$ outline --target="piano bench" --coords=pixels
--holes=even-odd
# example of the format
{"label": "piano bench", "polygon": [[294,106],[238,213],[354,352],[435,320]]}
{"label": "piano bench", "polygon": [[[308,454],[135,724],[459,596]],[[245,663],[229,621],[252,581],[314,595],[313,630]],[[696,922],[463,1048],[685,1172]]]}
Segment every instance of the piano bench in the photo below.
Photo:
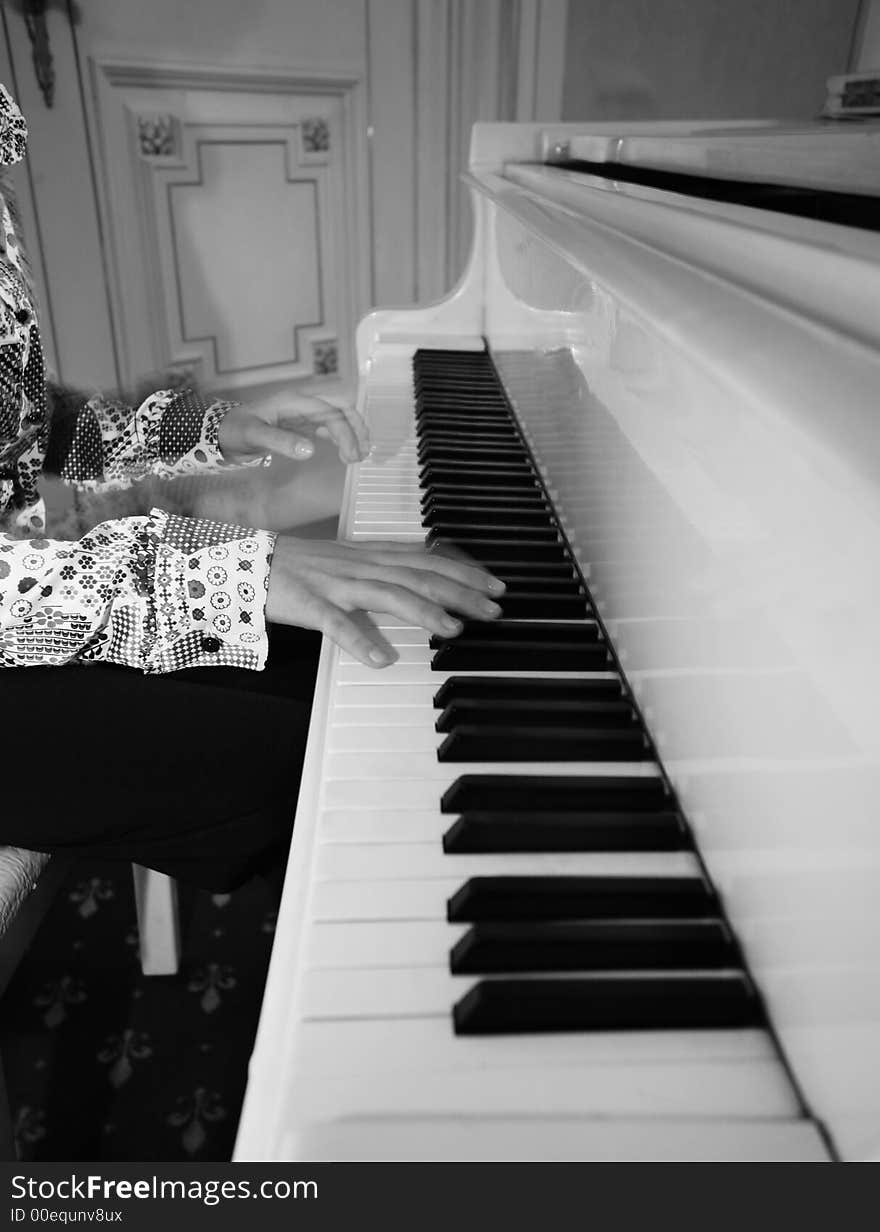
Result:
{"label": "piano bench", "polygon": [[[51,856],[16,847],[0,846],[0,999],[4,993],[18,965],[70,868],[71,861],[65,856]],[[134,889],[140,941],[141,964],[144,975],[176,974],[179,964],[179,927],[176,884],[171,877],[133,864]],[[14,1136],[2,1065],[0,1057],[0,1160],[16,1160]]]}

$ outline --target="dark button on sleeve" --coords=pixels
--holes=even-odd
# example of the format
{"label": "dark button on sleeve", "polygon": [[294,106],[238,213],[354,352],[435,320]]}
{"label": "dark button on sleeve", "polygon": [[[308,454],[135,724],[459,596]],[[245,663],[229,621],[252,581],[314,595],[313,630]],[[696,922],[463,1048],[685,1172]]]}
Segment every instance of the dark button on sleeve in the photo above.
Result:
{"label": "dark button on sleeve", "polygon": [[29,310],[22,308],[15,313],[16,320],[23,325],[27,324],[31,319],[31,314]]}
{"label": "dark button on sleeve", "polygon": [[217,653],[221,648],[221,643],[219,639],[213,636],[206,636],[202,638],[201,645],[203,651],[210,653]]}

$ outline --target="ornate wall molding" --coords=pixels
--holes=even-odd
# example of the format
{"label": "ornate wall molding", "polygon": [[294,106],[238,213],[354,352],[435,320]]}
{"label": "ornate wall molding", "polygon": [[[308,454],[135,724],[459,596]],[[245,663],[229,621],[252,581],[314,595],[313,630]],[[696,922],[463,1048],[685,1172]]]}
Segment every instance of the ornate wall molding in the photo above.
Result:
{"label": "ornate wall molding", "polygon": [[[263,70],[238,66],[166,65],[95,56],[90,59],[90,120],[96,137],[102,217],[109,257],[114,326],[125,381],[162,365],[196,362],[208,378],[235,383],[274,379],[299,372],[351,370],[354,325],[370,306],[371,261],[367,185],[365,86],[360,76],[348,73]],[[176,293],[169,310],[180,323],[180,341],[204,350],[200,358],[190,354],[185,345],[176,349],[166,330],[168,313],[156,312],[156,304],[168,303],[168,239],[157,255],[165,264],[153,256],[154,237],[169,229],[162,216],[169,212],[156,185],[185,177],[184,166],[190,159],[196,134],[231,140],[235,131],[250,144],[270,139],[271,133],[258,134],[259,124],[275,129],[275,139],[293,139],[288,156],[292,168],[301,167],[298,178],[335,176],[326,207],[332,213],[333,261],[321,276],[335,291],[333,316],[327,317],[324,304],[318,314],[292,324],[290,361],[242,370],[223,356],[224,347],[212,330],[206,333],[200,312],[197,329],[190,329],[181,297]],[[174,115],[167,104],[180,95],[189,100],[187,114]],[[225,131],[216,111],[225,96],[229,101]],[[133,286],[133,272],[142,268],[141,286]],[[321,349],[329,339],[336,345],[332,354]],[[269,96],[289,96],[291,104],[283,104]],[[326,248],[327,236],[319,240],[320,251]]]}
{"label": "ornate wall molding", "polygon": [[172,114],[137,115],[137,127],[139,147],[141,156],[147,159],[170,158],[179,158],[181,150],[180,129],[179,120]]}

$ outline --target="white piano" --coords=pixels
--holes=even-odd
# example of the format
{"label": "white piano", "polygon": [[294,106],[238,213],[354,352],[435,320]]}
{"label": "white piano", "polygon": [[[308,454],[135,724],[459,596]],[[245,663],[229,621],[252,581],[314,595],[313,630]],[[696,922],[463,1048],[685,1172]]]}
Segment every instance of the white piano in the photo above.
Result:
{"label": "white piano", "polygon": [[[288,875],[235,1154],[238,1160],[855,1160],[880,1158],[880,242],[877,128],[665,125],[477,125],[469,163],[476,232],[468,270],[447,300],[421,309],[373,312],[359,327],[360,401],[377,449],[349,477],[340,532],[346,537],[453,538],[511,579],[499,642],[436,648],[421,630],[379,620],[400,658],[389,670],[369,671],[325,643]],[[720,194],[704,195],[705,176],[721,181]]]}

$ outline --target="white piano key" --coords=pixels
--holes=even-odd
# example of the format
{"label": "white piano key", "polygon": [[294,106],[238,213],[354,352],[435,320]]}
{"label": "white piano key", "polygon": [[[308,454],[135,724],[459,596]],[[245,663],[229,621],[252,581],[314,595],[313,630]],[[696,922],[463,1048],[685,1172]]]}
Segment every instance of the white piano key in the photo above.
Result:
{"label": "white piano key", "polygon": [[384,782],[380,779],[361,782],[356,780],[324,781],[322,785],[322,800],[325,808],[353,809],[383,807],[424,811],[437,806],[438,800],[437,783],[432,781],[404,780]]}
{"label": "white piano key", "polygon": [[468,925],[451,925],[444,921],[410,921],[393,925],[380,921],[367,922],[359,921],[355,923],[340,922],[312,924],[304,951],[304,968],[340,968],[411,967],[435,965],[467,930]]}
{"label": "white piano key", "polygon": [[467,1162],[606,1162],[610,1163],[665,1162],[828,1162],[829,1156],[821,1135],[812,1121],[797,1119],[754,1121],[750,1118],[725,1120],[648,1118],[587,1120],[579,1117],[524,1117],[520,1119],[480,1116],[471,1118],[443,1118],[388,1120],[364,1117],[322,1124],[300,1124],[283,1135],[280,1158],[302,1162],[435,1162],[439,1160]]}
{"label": "white piano key", "polygon": [[398,534],[405,535],[417,534],[424,538],[426,532],[417,519],[389,519],[385,520],[359,517],[354,522],[354,533],[385,535],[393,536]]}
{"label": "white piano key", "polygon": [[300,1072],[292,1077],[290,1098],[303,1120],[343,1116],[482,1115],[490,1107],[494,1115],[527,1114],[538,1108],[543,1115],[603,1116],[700,1116],[770,1118],[794,1118],[801,1110],[782,1065],[774,1059],[728,1063],[716,1061],[704,1063],[684,1059],[673,1063],[615,1064],[611,1062],[582,1066],[578,1071],[558,1067],[493,1069],[478,1076],[463,1070],[413,1072],[402,1082],[389,1081],[387,1074],[363,1071],[341,1077]]}
{"label": "white piano key", "polygon": [[637,1066],[647,1063],[675,1064],[680,1061],[739,1064],[776,1059],[776,1050],[767,1032],[756,1028],[716,1029],[685,1031],[597,1032],[456,1037],[450,1014],[411,1019],[302,1021],[297,1028],[301,1044],[298,1053],[302,1069],[315,1073],[342,1075],[362,1069],[385,1074],[428,1068],[441,1072],[456,1069],[471,1073],[520,1066],[527,1069],[572,1068],[610,1063]]}
{"label": "white piano key", "polygon": [[365,782],[378,778],[389,782],[405,779],[433,780],[435,784],[450,783],[461,774],[531,775],[548,778],[581,775],[639,778],[658,777],[661,771],[655,762],[622,762],[580,761],[561,764],[554,762],[549,772],[547,762],[506,763],[502,762],[441,763],[430,753],[415,753],[404,758],[382,753],[368,754],[329,752],[325,759],[325,773],[328,780],[355,779]]}
{"label": "white piano key", "polygon": [[494,672],[481,670],[433,671],[429,666],[412,663],[395,663],[391,669],[373,669],[359,663],[341,664],[336,666],[335,681],[339,685],[363,683],[375,684],[379,680],[387,680],[389,684],[407,684],[418,683],[433,684],[435,691],[450,676],[467,676],[515,678],[542,680],[551,679],[565,679],[571,681],[586,679],[603,679],[618,678],[617,673],[608,671],[596,672],[550,672],[505,670]]}
{"label": "white piano key", "polygon": [[[435,956],[435,966],[385,967],[312,968],[305,972],[299,990],[299,1013],[305,1019],[374,1019],[428,1017],[450,1015],[454,1005],[486,977],[452,975],[445,960],[448,952],[441,950]],[[741,976],[737,971],[716,971],[711,972],[713,977],[739,984]],[[638,972],[661,986],[668,974],[660,971]],[[566,979],[576,979],[588,985],[598,977],[588,974],[566,973]],[[602,972],[601,979],[624,978],[626,973]],[[698,979],[701,973],[687,972],[687,978]],[[548,981],[551,976],[537,977]]]}
{"label": "white piano key", "polygon": [[401,541],[411,542],[415,545],[424,543],[424,530],[413,530],[397,529],[393,531],[379,531],[369,528],[354,527],[351,531],[349,537],[353,540],[364,539],[380,540],[385,539],[396,542]]}
{"label": "white piano key", "polygon": [[448,900],[461,888],[462,880],[460,876],[451,875],[447,878],[370,880],[323,880],[314,882],[310,904],[311,920],[316,921],[395,921],[418,920],[435,922],[445,918]]}
{"label": "white piano key", "polygon": [[[553,853],[531,852],[446,855],[439,844],[426,844],[422,847],[405,844],[330,844],[318,846],[313,870],[320,880],[400,880],[459,877],[461,881],[474,876],[572,875],[581,876],[701,877],[698,859],[690,852],[569,852]],[[319,824],[318,841],[322,836],[322,828]]]}
{"label": "white piano key", "polygon": [[[435,754],[449,733],[435,731],[432,723],[406,726],[397,715],[384,717],[377,713],[375,723],[370,725],[349,725],[339,719],[334,710],[334,720],[328,732],[328,748],[335,752],[347,752],[385,754],[406,753]],[[555,761],[551,764],[558,769],[569,763],[562,761]],[[459,762],[444,763],[451,767],[457,765],[465,766],[471,763]]]}
{"label": "white piano key", "polygon": [[416,646],[427,647],[430,635],[427,631],[421,628],[400,624],[394,625],[390,623],[390,618],[382,614],[374,614],[374,620],[388,641],[395,647],[404,646]]}
{"label": "white piano key", "polygon": [[[325,809],[350,809],[354,810],[384,808],[403,810],[427,811],[438,806],[438,783],[432,780],[398,779],[391,780],[373,779],[361,780],[355,779],[327,780],[322,785],[322,804]],[[483,769],[479,764],[472,764],[467,772],[479,773]],[[590,768],[590,772],[604,764],[594,763]],[[450,785],[458,777],[457,773],[449,778]],[[621,768],[615,765],[614,773]]]}
{"label": "white piano key", "polygon": [[[398,683],[395,677],[388,682],[387,672],[383,677],[374,672],[373,680],[355,684],[351,688],[341,684],[333,693],[333,713],[348,716],[345,721],[355,721],[355,712],[360,710],[379,711],[401,707],[411,707],[426,708],[427,712],[433,712],[432,700],[438,686],[431,684],[410,684]],[[382,679],[381,685],[375,682]]]}
{"label": "white piano key", "polygon": [[412,729],[428,726],[426,719],[425,705],[427,705],[433,722],[434,713],[431,707],[431,701],[429,697],[422,706],[410,705],[357,706],[334,704],[331,715],[332,730],[359,730],[385,724],[390,724],[408,726]]}
{"label": "white piano key", "polygon": [[364,520],[394,523],[404,522],[409,525],[421,527],[424,533],[428,533],[421,520],[421,511],[418,502],[411,500],[389,504],[383,497],[373,497],[357,504],[351,524],[356,525]]}
{"label": "white piano key", "polygon": [[452,875],[446,879],[377,881],[323,881],[314,883],[310,903],[311,918],[316,921],[395,920],[415,920],[436,921],[445,917],[447,900],[461,887],[461,879]]}
{"label": "white piano key", "polygon": [[419,812],[412,810],[386,807],[381,809],[339,810],[325,809],[320,816],[321,841],[325,843],[408,843],[441,842],[442,836],[454,820],[453,816],[441,814],[438,808]]}
{"label": "white piano key", "polygon": [[383,725],[357,726],[348,726],[334,722],[328,731],[327,747],[334,752],[359,752],[400,754],[419,753],[435,753],[444,737],[425,724],[405,726],[387,719]]}

